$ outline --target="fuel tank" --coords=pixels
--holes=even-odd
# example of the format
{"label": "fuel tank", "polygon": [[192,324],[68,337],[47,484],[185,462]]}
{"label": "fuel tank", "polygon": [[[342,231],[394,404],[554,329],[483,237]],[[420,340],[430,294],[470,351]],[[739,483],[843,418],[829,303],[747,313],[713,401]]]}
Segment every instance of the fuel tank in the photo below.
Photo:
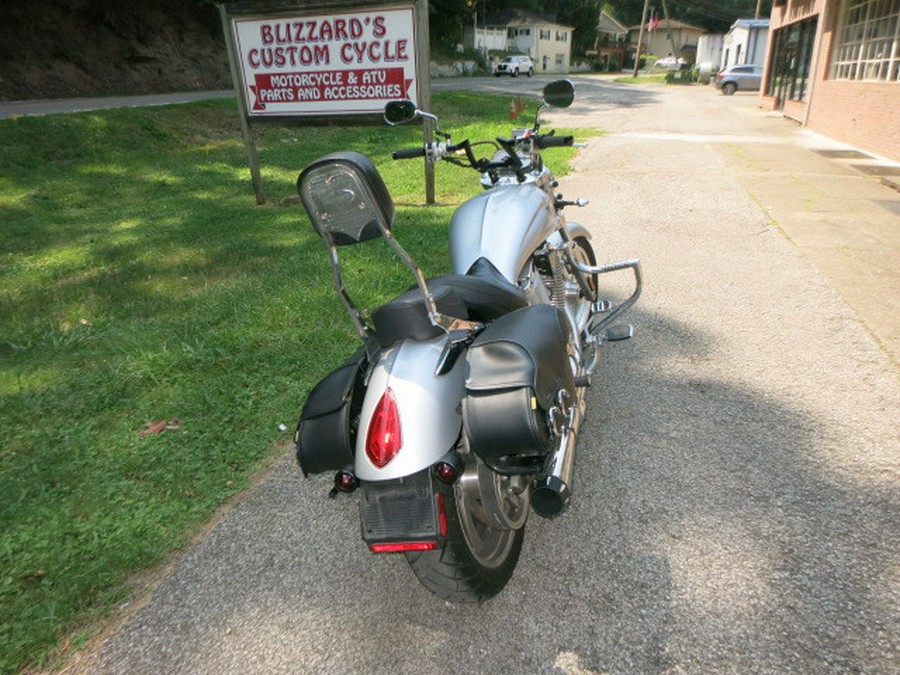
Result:
{"label": "fuel tank", "polygon": [[513,284],[517,283],[519,273],[533,251],[554,232],[557,226],[557,217],[551,197],[532,183],[492,188],[464,202],[454,213],[451,219],[449,236],[453,273],[465,274],[475,261],[482,257],[486,258]]}

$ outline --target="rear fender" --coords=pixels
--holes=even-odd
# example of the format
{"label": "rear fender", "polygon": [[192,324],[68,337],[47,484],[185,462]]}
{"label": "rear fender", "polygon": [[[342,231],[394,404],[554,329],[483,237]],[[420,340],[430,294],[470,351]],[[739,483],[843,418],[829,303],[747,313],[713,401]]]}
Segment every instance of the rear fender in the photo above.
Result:
{"label": "rear fender", "polygon": [[[361,413],[359,430],[356,441],[355,468],[356,477],[363,481],[382,481],[411,475],[432,465],[453,447],[459,439],[462,424],[461,401],[464,394],[464,359],[460,359],[450,372],[439,376],[435,375],[447,336],[441,335],[431,340],[423,341],[404,340],[383,351],[372,371]],[[376,406],[388,388],[392,391],[399,413],[401,432],[401,448],[395,457],[382,468],[375,467],[365,450],[369,426]]]}

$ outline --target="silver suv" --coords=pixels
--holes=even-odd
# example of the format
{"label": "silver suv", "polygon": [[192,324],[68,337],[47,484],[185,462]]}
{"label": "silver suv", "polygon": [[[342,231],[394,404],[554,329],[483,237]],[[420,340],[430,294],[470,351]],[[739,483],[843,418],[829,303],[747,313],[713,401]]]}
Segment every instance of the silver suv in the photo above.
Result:
{"label": "silver suv", "polygon": [[494,75],[498,77],[502,75],[510,75],[517,78],[520,73],[523,73],[530,77],[534,74],[534,67],[531,58],[527,56],[507,56],[494,67]]}
{"label": "silver suv", "polygon": [[715,84],[716,88],[721,90],[724,95],[732,95],[738,90],[756,91],[760,89],[762,78],[762,67],[753,65],[731,65],[716,75]]}

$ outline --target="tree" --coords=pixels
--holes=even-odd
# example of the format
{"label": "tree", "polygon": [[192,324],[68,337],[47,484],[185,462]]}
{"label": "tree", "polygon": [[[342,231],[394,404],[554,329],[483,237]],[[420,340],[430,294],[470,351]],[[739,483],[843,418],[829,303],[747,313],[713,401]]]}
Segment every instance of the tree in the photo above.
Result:
{"label": "tree", "polygon": [[[693,24],[712,32],[725,33],[735,20],[754,16],[757,0],[666,0],[669,18]],[[607,4],[615,8],[615,17],[627,25],[632,25],[640,23],[644,0],[609,0]],[[760,5],[760,18],[767,18],[771,10],[772,0],[763,0]],[[651,12],[657,10],[663,18],[663,8],[661,0],[650,0]]]}
{"label": "tree", "polygon": [[574,27],[572,42],[572,53],[580,55],[593,46],[596,38],[596,32],[601,6],[600,0],[560,0],[553,4],[556,8],[556,19],[559,23]]}
{"label": "tree", "polygon": [[475,0],[429,0],[429,32],[432,43],[446,50],[455,48],[456,44],[461,43],[465,26],[471,25],[475,14]]}

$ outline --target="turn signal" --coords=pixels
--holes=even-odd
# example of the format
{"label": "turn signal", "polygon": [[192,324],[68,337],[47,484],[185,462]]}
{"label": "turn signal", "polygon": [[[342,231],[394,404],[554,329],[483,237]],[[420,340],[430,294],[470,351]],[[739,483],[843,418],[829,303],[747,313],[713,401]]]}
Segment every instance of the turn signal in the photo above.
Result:
{"label": "turn signal", "polygon": [[459,476],[459,468],[452,463],[443,461],[437,463],[434,468],[435,476],[445,484],[453,484]]}
{"label": "turn signal", "polygon": [[335,477],[335,487],[339,492],[349,493],[354,491],[358,486],[358,482],[355,476],[348,471],[339,471]]}
{"label": "turn signal", "polygon": [[398,409],[391,389],[387,389],[376,406],[371,419],[368,431],[365,449],[368,457],[377,468],[383,468],[394,458],[401,448],[402,443],[400,421]]}

